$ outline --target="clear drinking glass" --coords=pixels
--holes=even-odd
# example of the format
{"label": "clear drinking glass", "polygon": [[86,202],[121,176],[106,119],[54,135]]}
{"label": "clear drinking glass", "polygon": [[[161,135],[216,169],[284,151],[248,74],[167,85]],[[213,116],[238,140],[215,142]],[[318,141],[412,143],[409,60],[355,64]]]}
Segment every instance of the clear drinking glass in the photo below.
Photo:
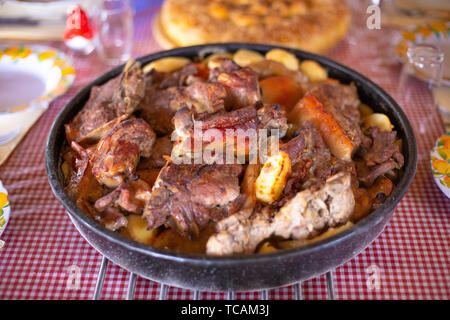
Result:
{"label": "clear drinking glass", "polygon": [[[420,43],[411,45],[407,52],[407,60],[401,72],[399,84],[400,101],[406,105],[415,97],[413,81],[419,81],[418,78],[426,81],[429,90],[433,93],[437,89],[439,89],[441,85],[444,55],[440,48],[431,44]],[[431,116],[422,118],[419,127],[420,132],[424,131],[429,124],[428,122],[432,119],[432,112],[427,113]],[[446,121],[441,109],[433,94],[432,94],[433,100],[432,108],[436,108],[441,112],[442,120]]]}
{"label": "clear drinking glass", "polygon": [[97,36],[97,47],[99,55],[106,64],[111,65],[117,65],[122,63],[129,59],[131,55],[133,36],[133,15],[129,0],[104,0],[99,2],[97,9],[96,25],[98,33]]}

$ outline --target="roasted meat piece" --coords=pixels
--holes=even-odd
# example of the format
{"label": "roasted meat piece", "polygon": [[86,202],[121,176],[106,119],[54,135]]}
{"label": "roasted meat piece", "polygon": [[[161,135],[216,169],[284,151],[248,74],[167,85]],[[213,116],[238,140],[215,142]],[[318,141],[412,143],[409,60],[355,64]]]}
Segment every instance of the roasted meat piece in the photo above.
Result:
{"label": "roasted meat piece", "polygon": [[93,215],[94,219],[102,224],[108,229],[115,231],[123,227],[127,226],[128,221],[124,214],[116,207],[108,207],[103,211],[94,211]]}
{"label": "roasted meat piece", "polygon": [[402,167],[404,163],[404,157],[399,151],[399,146],[395,143],[396,137],[396,131],[385,131],[381,130],[377,127],[372,127],[367,130],[368,137],[371,137],[371,144],[367,147],[362,147],[358,154],[364,160],[356,162],[358,178],[365,186],[371,186],[377,178],[394,169],[398,169]]}
{"label": "roasted meat piece", "polygon": [[166,164],[167,160],[171,155],[173,144],[170,136],[164,136],[156,139],[156,141],[152,148],[150,157],[146,158],[142,158],[138,166],[138,170],[152,169],[156,169],[161,168]]}
{"label": "roasted meat piece", "polygon": [[266,129],[270,132],[270,130],[278,130],[278,135],[280,138],[284,137],[288,129],[288,127],[286,115],[280,105],[276,104],[268,104],[270,105],[265,105],[257,110],[258,119],[259,123],[258,127]]}
{"label": "roasted meat piece", "polygon": [[183,108],[187,108],[196,113],[201,113],[205,112],[210,113],[224,110],[226,91],[224,87],[217,83],[210,83],[202,81],[194,81],[191,85],[184,87],[172,87],[165,89],[161,89],[158,84],[147,86],[145,98],[139,107],[141,117],[147,121],[158,134],[163,135],[169,134],[174,130],[172,118],[177,111]]}
{"label": "roasted meat piece", "polygon": [[[283,137],[287,130],[287,122],[285,113],[279,105],[268,105],[256,110],[253,106],[239,109],[228,112],[219,112],[212,114],[202,113],[195,118],[192,112],[187,109],[183,109],[177,112],[174,117],[175,132],[173,136],[175,143],[172,155],[180,157],[195,158],[204,154],[205,151],[217,154],[217,160],[224,161],[221,157],[224,151],[234,150],[236,156],[248,155],[251,145],[257,147],[258,139],[258,129],[267,129],[270,135],[272,129],[278,130],[279,137]],[[196,146],[200,147],[196,151]]]}
{"label": "roasted meat piece", "polygon": [[146,121],[158,135],[168,135],[174,130],[172,119],[177,110],[171,106],[171,101],[175,98],[178,88],[168,89],[159,89],[157,84],[151,86],[147,86],[144,99],[139,106],[138,109],[140,113],[140,117]]}
{"label": "roasted meat piece", "polygon": [[265,59],[257,62],[253,62],[247,66],[252,69],[258,74],[259,79],[263,79],[275,76],[288,77],[295,81],[296,83],[301,84],[305,84],[308,79],[303,73],[299,71],[295,71],[288,69],[285,65],[280,62],[273,60]]}
{"label": "roasted meat piece", "polygon": [[355,203],[351,185],[351,178],[349,173],[338,173],[328,179],[321,188],[310,188],[298,193],[281,208],[278,212],[274,213],[267,207],[253,213],[248,210],[239,212],[219,222],[216,227],[218,233],[210,237],[207,243],[207,253],[213,255],[227,255],[239,253],[253,253],[259,243],[273,235],[286,239],[304,239],[312,237],[327,228],[336,226],[344,223],[350,219]]}
{"label": "roasted meat piece", "polygon": [[307,91],[312,90],[317,97],[329,105],[331,105],[343,114],[342,115],[354,123],[360,124],[360,114],[358,108],[360,101],[358,95],[356,86],[352,83],[348,85],[342,84],[337,81],[321,81],[323,82],[310,83],[306,85]]}
{"label": "roasted meat piece", "polygon": [[129,116],[133,112],[144,97],[145,87],[140,63],[131,59],[126,65],[122,74],[103,85],[98,87],[93,87],[88,101],[84,107],[75,117],[70,123],[65,125],[66,135],[68,142],[75,141],[81,143],[95,143],[107,132],[118,123]]}
{"label": "roasted meat piece", "polygon": [[127,178],[133,178],[134,173],[141,156],[148,157],[151,155],[151,150],[156,138],[156,136],[151,127],[143,119],[130,119],[122,122],[109,131],[107,135],[100,140],[97,146],[97,149],[91,160],[92,164],[92,171],[98,182],[109,187],[114,187],[118,186]]}
{"label": "roasted meat piece", "polygon": [[92,174],[92,165],[90,161],[93,152],[93,148],[85,149],[75,142],[72,142],[71,147],[72,149],[64,154],[65,162],[70,166],[65,188],[69,195],[73,199],[82,199],[82,201],[86,201],[93,202],[100,197],[102,197],[107,191],[101,184],[100,185]]}
{"label": "roasted meat piece", "polygon": [[290,140],[280,145],[280,150],[286,152],[290,157],[293,168],[293,173],[288,179],[286,192],[298,190],[310,187],[322,183],[331,176],[341,171],[350,173],[352,176],[356,176],[356,170],[353,162],[339,159],[332,155],[330,151],[327,147],[319,131],[312,123],[306,122],[303,126],[298,129]]}
{"label": "roasted meat piece", "polygon": [[148,219],[148,228],[151,229],[163,225],[174,228],[183,235],[196,236],[205,227],[210,220],[217,221],[235,212],[240,192],[239,179],[242,169],[242,165],[189,165],[168,163],[161,171],[152,190],[151,197],[143,214]]}
{"label": "roasted meat piece", "polygon": [[[227,109],[237,109],[254,105],[256,102],[261,100],[258,78],[257,74],[250,67],[246,67],[235,70],[234,69],[226,66],[224,71],[228,71],[220,73],[217,77],[217,82],[225,86],[227,93],[225,104]],[[232,70],[231,72],[225,69],[227,69]]]}
{"label": "roasted meat piece", "polygon": [[178,110],[186,107],[198,113],[205,113],[203,112],[212,113],[224,110],[226,97],[227,93],[224,86],[218,83],[210,83],[201,81],[197,81],[186,87],[178,88],[176,91],[174,99],[170,103],[172,109]]}
{"label": "roasted meat piece", "polygon": [[343,160],[350,161],[352,157],[359,147],[368,143],[367,139],[361,131],[358,107],[359,102],[354,87],[331,83],[323,83],[320,85],[313,86],[289,113],[288,118],[291,122],[297,125],[301,125],[306,122],[310,122],[314,124],[320,132],[326,144],[333,155]]}
{"label": "roasted meat piece", "polygon": [[149,200],[151,192],[151,187],[143,180],[139,179],[133,181],[125,182],[115,189],[106,195],[98,199],[95,203],[95,209],[100,212],[104,211],[109,207],[121,208],[124,211],[132,213],[142,213],[146,203]]}

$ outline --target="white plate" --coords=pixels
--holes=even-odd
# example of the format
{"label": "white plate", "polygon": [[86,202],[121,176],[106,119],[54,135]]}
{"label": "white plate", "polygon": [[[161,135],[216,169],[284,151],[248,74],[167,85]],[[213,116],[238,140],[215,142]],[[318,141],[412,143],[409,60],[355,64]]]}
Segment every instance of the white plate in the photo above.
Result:
{"label": "white plate", "polygon": [[7,225],[10,217],[10,207],[8,197],[8,193],[6,189],[4,187],[1,181],[0,182],[0,237]]}
{"label": "white plate", "polygon": [[53,48],[42,46],[12,46],[0,48],[0,116],[10,113],[20,112],[35,106],[48,105],[52,99],[62,94],[68,89],[75,79],[75,72],[71,60],[63,53]]}

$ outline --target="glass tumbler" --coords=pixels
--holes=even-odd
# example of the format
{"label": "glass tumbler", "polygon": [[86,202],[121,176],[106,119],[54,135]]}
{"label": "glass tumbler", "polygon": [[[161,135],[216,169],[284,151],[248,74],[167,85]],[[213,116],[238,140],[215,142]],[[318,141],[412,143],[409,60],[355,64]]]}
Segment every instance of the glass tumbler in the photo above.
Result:
{"label": "glass tumbler", "polygon": [[[431,44],[424,43],[412,44],[407,52],[407,60],[401,72],[399,84],[399,90],[402,94],[401,101],[406,104],[410,102],[414,95],[414,87],[412,83],[419,78],[425,81],[432,95],[433,99],[432,108],[437,108],[440,112],[443,120],[446,121],[441,108],[435,98],[434,91],[440,88],[441,84],[444,55],[439,47]],[[420,132],[426,130],[432,117],[432,112],[427,112],[430,116],[422,119],[419,125]]]}
{"label": "glass tumbler", "polygon": [[99,55],[104,62],[109,65],[117,65],[123,63],[130,58],[131,54],[133,38],[133,15],[129,0],[104,0],[99,2],[97,9],[96,24],[98,33],[97,36],[97,47]]}

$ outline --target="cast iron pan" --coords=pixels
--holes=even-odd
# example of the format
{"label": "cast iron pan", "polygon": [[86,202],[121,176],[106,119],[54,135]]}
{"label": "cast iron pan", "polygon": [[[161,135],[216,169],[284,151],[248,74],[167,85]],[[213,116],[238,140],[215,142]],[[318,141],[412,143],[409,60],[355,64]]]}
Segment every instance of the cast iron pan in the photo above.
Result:
{"label": "cast iron pan", "polygon": [[[405,164],[396,183],[396,189],[382,206],[350,228],[329,238],[298,248],[263,254],[214,257],[201,254],[189,254],[160,249],[136,242],[106,228],[89,217],[77,207],[64,191],[63,178],[60,168],[61,160],[60,150],[65,142],[64,124],[69,122],[82,108],[87,100],[91,89],[95,85],[100,85],[121,73],[123,66],[118,67],[104,74],[85,87],[73,97],[57,117],[50,132],[47,143],[45,161],[50,184],[56,196],[66,209],[73,223],[85,239],[98,251],[116,264],[133,273],[152,280],[170,285],[186,288],[211,291],[242,291],[257,290],[282,286],[311,278],[333,269],[352,258],[365,248],[380,234],[390,218],[396,206],[407,190],[414,176],[417,162],[417,150],[415,138],[410,123],[397,103],[377,85],[362,75],[340,64],[318,55],[294,49],[286,49],[296,55],[300,60],[311,59],[318,62],[328,70],[330,77],[335,78],[344,83],[355,82],[361,101],[378,111],[388,115],[403,142],[403,153],[405,157]],[[233,52],[241,48],[251,49],[264,53],[276,47],[267,45],[236,43],[212,44],[180,48],[148,55],[137,59],[144,64],[156,59],[169,56],[184,56],[193,58],[205,50],[221,48],[227,51]]]}

